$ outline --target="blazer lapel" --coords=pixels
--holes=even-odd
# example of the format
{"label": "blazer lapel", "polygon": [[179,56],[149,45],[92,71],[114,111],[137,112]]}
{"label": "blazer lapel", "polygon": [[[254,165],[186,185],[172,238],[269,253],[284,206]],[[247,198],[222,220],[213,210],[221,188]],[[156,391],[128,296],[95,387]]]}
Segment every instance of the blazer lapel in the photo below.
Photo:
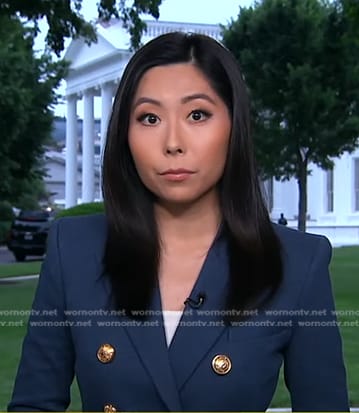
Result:
{"label": "blazer lapel", "polygon": [[205,297],[203,304],[196,310],[187,305],[173,339],[169,348],[169,355],[179,391],[197,367],[197,366],[210,350],[226,329],[221,312],[225,307],[225,301],[228,282],[228,263],[225,239],[219,238],[214,241],[209,251],[196,283],[190,297],[195,298],[204,293]]}
{"label": "blazer lapel", "polygon": [[[151,307],[152,313],[147,319],[152,325],[135,326],[130,324],[123,327],[152,379],[162,400],[170,411],[183,411],[179,394],[180,390],[201,361],[227,328],[222,321],[223,314],[218,314],[218,310],[224,309],[228,280],[228,260],[225,240],[220,230],[209,251],[190,296],[194,298],[203,293],[206,295],[203,305],[196,311],[187,305],[169,348],[167,346],[163,322],[160,292],[156,287]],[[104,286],[107,293],[110,294],[111,288],[107,278]],[[104,275],[103,271],[99,271],[99,275]]]}
{"label": "blazer lapel", "polygon": [[124,327],[133,345],[136,349],[139,356],[145,365],[155,385],[160,396],[170,411],[182,411],[182,408],[177,387],[171,366],[169,360],[168,350],[163,325],[163,320],[161,312],[161,303],[159,290],[156,289],[152,306],[151,305],[152,314],[148,319],[149,325],[137,326],[128,326]]}
{"label": "blazer lapel", "polygon": [[[156,287],[151,305],[149,309],[153,313],[148,317],[147,322],[153,324],[140,326],[127,317],[124,317],[124,321],[128,322],[128,325],[122,327],[127,333],[132,344],[152,379],[162,400],[167,407],[169,411],[183,411],[181,404],[178,391],[172,369],[170,364],[168,351],[163,324],[160,293],[159,288]],[[108,301],[111,294],[111,286],[108,278],[105,274],[102,259],[102,253],[95,253],[97,269],[98,280],[105,293],[104,295]]]}

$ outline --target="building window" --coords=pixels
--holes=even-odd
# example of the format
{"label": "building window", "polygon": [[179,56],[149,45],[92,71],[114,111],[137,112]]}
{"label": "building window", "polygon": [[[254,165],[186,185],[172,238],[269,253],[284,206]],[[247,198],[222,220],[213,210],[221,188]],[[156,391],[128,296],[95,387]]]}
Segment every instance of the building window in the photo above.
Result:
{"label": "building window", "polygon": [[354,161],[354,209],[355,211],[359,211],[359,158],[355,158]]}
{"label": "building window", "polygon": [[331,169],[326,171],[326,211],[329,212],[333,212],[334,208],[334,190],[333,192],[334,186],[334,179],[333,181],[334,176],[333,169]]}

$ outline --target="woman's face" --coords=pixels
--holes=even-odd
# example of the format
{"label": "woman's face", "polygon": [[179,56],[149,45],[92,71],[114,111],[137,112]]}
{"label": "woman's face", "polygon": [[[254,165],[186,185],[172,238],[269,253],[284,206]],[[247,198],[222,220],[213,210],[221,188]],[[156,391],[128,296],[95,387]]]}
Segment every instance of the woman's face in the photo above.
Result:
{"label": "woman's face", "polygon": [[226,105],[213,89],[204,74],[194,65],[186,63],[155,67],[147,71],[139,82],[131,110],[129,129],[129,146],[139,175],[143,183],[157,198],[159,203],[168,204],[192,203],[207,195],[215,192],[216,185],[223,174],[231,128],[231,120]]}

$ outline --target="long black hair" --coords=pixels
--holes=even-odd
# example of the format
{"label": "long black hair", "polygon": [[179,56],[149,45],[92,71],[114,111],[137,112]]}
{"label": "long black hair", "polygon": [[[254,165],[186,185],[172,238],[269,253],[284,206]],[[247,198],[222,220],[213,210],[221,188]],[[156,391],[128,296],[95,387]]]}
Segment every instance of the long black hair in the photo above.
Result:
{"label": "long black hair", "polygon": [[[250,127],[250,106],[245,84],[238,64],[232,54],[214,39],[203,35],[175,32],[160,36],[149,42],[133,55],[124,71],[116,94],[109,124],[103,162],[103,190],[108,229],[108,235],[104,259],[105,271],[110,277],[114,299],[117,309],[125,309],[129,316],[133,310],[147,310],[157,281],[160,258],[160,240],[154,214],[154,196],[143,184],[136,170],[128,144],[129,120],[134,97],[140,80],[146,71],[156,66],[190,62],[199,68],[225,103],[231,116],[232,126],[227,159],[223,175],[218,185],[222,218],[222,230],[228,241],[230,284],[227,300],[227,309],[246,310],[265,303],[278,289],[282,279],[282,261],[279,241],[273,229],[263,197],[255,162]],[[257,301],[264,294],[266,301]]]}

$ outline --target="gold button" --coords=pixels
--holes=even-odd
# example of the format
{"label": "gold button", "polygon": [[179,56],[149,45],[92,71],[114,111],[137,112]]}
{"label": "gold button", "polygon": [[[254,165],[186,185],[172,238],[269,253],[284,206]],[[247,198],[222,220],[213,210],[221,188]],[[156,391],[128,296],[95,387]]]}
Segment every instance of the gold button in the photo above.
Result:
{"label": "gold button", "polygon": [[105,404],[104,407],[104,412],[117,412],[117,411],[116,407],[111,404]]}
{"label": "gold button", "polygon": [[114,347],[109,344],[102,344],[99,348],[97,352],[97,357],[100,362],[104,363],[108,363],[112,361],[115,355],[115,351]]}
{"label": "gold button", "polygon": [[212,363],[212,367],[215,372],[220,375],[224,375],[228,374],[231,369],[232,366],[231,361],[229,357],[225,355],[217,355],[213,358]]}

